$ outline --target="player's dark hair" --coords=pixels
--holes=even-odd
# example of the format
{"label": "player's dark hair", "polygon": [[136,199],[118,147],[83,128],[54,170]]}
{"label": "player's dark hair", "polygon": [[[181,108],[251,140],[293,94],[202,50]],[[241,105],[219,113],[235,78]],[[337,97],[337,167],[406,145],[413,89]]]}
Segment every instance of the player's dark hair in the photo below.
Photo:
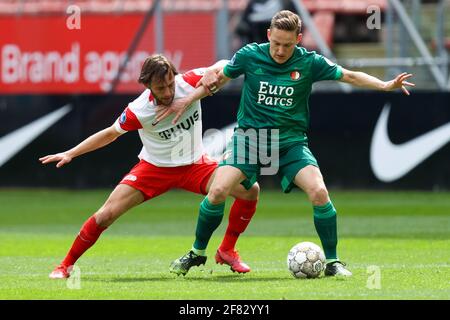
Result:
{"label": "player's dark hair", "polygon": [[290,31],[296,31],[297,34],[300,34],[301,30],[301,25],[302,23],[300,17],[296,14],[288,10],[283,10],[276,13],[273,17],[271,21],[270,29],[276,28],[281,30]]}
{"label": "player's dark hair", "polygon": [[138,82],[148,87],[150,86],[152,81],[156,79],[159,80],[163,80],[169,71],[172,71],[173,75],[179,74],[178,73],[174,65],[164,56],[160,54],[154,54],[147,58],[143,64],[140,75],[138,79]]}

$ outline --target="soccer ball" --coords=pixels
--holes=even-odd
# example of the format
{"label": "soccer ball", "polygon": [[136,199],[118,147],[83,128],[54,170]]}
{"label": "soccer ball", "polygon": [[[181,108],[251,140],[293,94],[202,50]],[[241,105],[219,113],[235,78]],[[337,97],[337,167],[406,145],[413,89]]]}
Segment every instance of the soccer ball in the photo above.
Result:
{"label": "soccer ball", "polygon": [[297,278],[317,278],[321,273],[324,270],[326,261],[325,256],[321,248],[317,245],[311,242],[301,242],[292,247],[288,254],[287,258],[287,262],[288,268],[292,275]]}

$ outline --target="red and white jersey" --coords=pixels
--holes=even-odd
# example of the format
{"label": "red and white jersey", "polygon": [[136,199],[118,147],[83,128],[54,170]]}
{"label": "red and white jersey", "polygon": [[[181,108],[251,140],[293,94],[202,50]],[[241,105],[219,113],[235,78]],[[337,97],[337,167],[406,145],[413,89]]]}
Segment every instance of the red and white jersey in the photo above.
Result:
{"label": "red and white jersey", "polygon": [[[114,124],[117,131],[123,133],[133,130],[138,130],[143,146],[143,147],[138,157],[154,165],[162,167],[174,167],[192,164],[201,158],[204,152],[202,140],[202,132],[201,109],[199,100],[195,102],[188,108],[175,125],[171,123],[175,115],[171,115],[154,126],[151,124],[155,121],[156,113],[156,102],[149,89],[146,89],[139,97],[129,104]],[[203,75],[204,69],[195,69],[183,74],[179,74],[175,76],[175,94],[174,99],[185,97],[194,91],[196,85]]]}

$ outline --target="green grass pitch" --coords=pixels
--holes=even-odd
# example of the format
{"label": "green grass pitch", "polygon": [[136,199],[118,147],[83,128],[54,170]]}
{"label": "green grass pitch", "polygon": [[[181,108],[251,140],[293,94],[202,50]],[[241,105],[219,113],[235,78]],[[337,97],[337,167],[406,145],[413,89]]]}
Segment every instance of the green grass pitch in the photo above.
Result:
{"label": "green grass pitch", "polygon": [[344,279],[323,277],[307,280],[294,279],[286,269],[286,256],[291,246],[301,241],[311,241],[320,244],[313,225],[312,210],[304,194],[298,191],[285,196],[282,192],[263,191],[256,215],[237,245],[243,258],[252,268],[252,272],[246,275],[234,274],[227,267],[214,264],[214,253],[223,236],[228,214],[210,241],[206,266],[192,269],[186,277],[177,277],[167,271],[170,262],[186,252],[192,245],[198,207],[202,197],[184,192],[171,192],[137,207],[120,218],[78,262],[79,276],[69,281],[48,279],[48,275],[65,255],[81,225],[105,200],[110,191],[3,190],[0,195],[0,299],[234,299],[450,299],[450,193],[390,192],[330,192],[338,212],[339,245],[338,252],[355,276]]}

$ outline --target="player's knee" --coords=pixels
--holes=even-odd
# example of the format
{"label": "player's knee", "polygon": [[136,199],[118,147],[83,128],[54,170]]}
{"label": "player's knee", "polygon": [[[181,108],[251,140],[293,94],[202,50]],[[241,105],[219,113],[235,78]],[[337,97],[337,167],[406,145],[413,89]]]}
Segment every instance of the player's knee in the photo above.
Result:
{"label": "player's knee", "polygon": [[118,214],[117,210],[115,210],[113,205],[107,203],[99,209],[96,214],[96,220],[97,224],[103,227],[107,227],[111,225],[117,218],[119,214]]}
{"label": "player's knee", "polygon": [[216,204],[224,202],[229,193],[229,189],[224,186],[218,185],[214,185],[216,186],[212,186],[208,194],[208,199],[212,204]]}
{"label": "player's knee", "polygon": [[325,186],[319,186],[312,188],[308,193],[310,199],[314,206],[315,205],[323,205],[327,203],[329,201],[329,197],[328,192]]}
{"label": "player's knee", "polygon": [[246,191],[243,198],[246,200],[258,200],[260,191],[260,188],[258,183],[256,183],[248,190],[246,190]]}

